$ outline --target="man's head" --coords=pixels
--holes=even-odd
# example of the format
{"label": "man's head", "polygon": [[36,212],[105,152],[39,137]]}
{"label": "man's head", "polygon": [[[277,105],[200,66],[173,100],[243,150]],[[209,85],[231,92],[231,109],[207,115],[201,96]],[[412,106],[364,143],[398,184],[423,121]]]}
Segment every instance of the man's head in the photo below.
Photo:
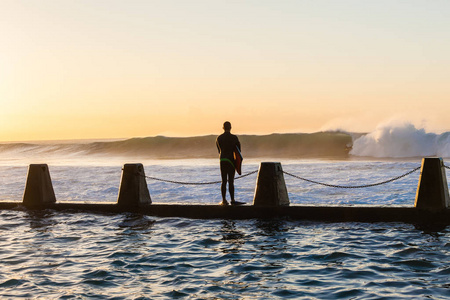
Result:
{"label": "man's head", "polygon": [[230,131],[231,129],[231,123],[229,121],[225,121],[227,122],[224,122],[223,127],[224,131]]}

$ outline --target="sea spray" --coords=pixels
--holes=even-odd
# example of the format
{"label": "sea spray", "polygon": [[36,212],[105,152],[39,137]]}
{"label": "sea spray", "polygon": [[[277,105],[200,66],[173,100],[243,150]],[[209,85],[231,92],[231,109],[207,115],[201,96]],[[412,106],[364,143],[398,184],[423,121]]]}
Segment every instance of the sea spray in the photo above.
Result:
{"label": "sea spray", "polygon": [[440,134],[427,132],[422,128],[416,128],[416,126],[408,122],[400,124],[388,123],[379,125],[374,131],[366,135],[361,136],[354,140],[352,149],[349,154],[356,156],[387,158],[397,158],[418,157],[431,156],[450,157],[450,132]]}

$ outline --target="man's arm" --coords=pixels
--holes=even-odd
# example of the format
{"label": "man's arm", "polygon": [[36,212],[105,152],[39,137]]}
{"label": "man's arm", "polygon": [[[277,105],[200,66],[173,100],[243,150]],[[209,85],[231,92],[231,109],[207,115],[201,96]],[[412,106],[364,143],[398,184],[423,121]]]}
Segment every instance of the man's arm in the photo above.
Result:
{"label": "man's arm", "polygon": [[218,150],[219,155],[221,151],[221,149],[219,145],[218,139],[216,139],[216,146]]}

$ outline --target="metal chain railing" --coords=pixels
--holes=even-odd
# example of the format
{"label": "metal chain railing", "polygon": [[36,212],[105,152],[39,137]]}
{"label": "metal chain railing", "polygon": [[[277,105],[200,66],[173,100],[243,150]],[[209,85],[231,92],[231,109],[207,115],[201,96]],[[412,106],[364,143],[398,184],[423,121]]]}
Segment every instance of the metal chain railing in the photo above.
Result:
{"label": "metal chain railing", "polygon": [[421,168],[422,167],[418,167],[404,174],[388,180],[382,182],[371,184],[362,185],[356,186],[346,186],[338,185],[323,183],[316,181],[307,179],[287,172],[283,171],[283,173],[290,176],[304,181],[329,187],[338,188],[350,189],[363,188],[371,187],[389,183],[397,180],[407,176],[415,172]]}
{"label": "metal chain railing", "polygon": [[[289,176],[311,183],[320,185],[334,188],[351,189],[364,188],[377,186],[389,183],[398,180],[411,174],[419,170],[422,167],[418,167],[406,173],[388,180],[376,183],[363,185],[353,185],[347,186],[331,184],[324,183],[304,178],[290,173],[285,171],[282,172]],[[144,176],[148,179],[169,183],[187,185],[205,185],[218,184],[223,181],[199,182],[189,182],[177,181],[162,179],[150,176]],[[258,170],[253,171],[241,176],[236,177],[235,180],[243,178],[254,174],[258,172]],[[449,166],[444,165],[445,168],[450,169]]]}
{"label": "metal chain railing", "polygon": [[[167,180],[149,176],[144,176],[147,178],[153,180],[169,183],[179,184],[186,185],[204,185],[217,184],[222,183],[222,181],[202,182],[185,182],[179,181]],[[240,176],[236,177],[235,180],[243,178],[249,176],[258,172],[258,170],[256,170]]]}

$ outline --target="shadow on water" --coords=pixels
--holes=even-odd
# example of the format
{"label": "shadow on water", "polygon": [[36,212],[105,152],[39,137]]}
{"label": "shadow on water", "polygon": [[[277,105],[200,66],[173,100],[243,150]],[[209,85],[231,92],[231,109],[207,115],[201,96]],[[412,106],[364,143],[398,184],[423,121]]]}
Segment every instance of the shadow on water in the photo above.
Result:
{"label": "shadow on water", "polygon": [[446,231],[447,225],[445,224],[441,224],[431,223],[429,224],[415,224],[414,226],[417,230],[421,231],[425,234],[427,234],[438,237],[439,236]]}
{"label": "shadow on water", "polygon": [[148,216],[138,214],[128,213],[130,214],[125,214],[123,220],[118,223],[118,227],[123,229],[140,230],[148,230],[152,229],[153,225],[155,224],[155,220],[151,220]]}
{"label": "shadow on water", "polygon": [[286,253],[289,252],[288,241],[287,235],[290,229],[289,222],[283,219],[271,219],[267,220],[257,220],[256,223],[257,232],[254,235],[258,237],[256,243],[254,247],[266,255],[268,260],[290,257],[291,256]]}
{"label": "shadow on water", "polygon": [[257,228],[260,230],[260,234],[264,236],[277,237],[289,231],[289,227],[286,220],[280,219],[270,219],[266,220],[265,219],[261,220],[257,220],[256,223]]}
{"label": "shadow on water", "polygon": [[27,210],[25,213],[25,218],[28,222],[29,220],[29,225],[32,230],[35,230],[40,232],[44,232],[51,231],[54,226],[58,224],[57,220],[55,218],[56,215],[54,211],[48,210]]}
{"label": "shadow on water", "polygon": [[225,249],[222,249],[223,252],[239,252],[241,246],[245,244],[245,239],[246,235],[241,230],[237,229],[235,221],[228,220],[224,220],[223,222],[222,220],[222,226],[220,231],[222,235],[222,241],[223,241],[233,247]]}

